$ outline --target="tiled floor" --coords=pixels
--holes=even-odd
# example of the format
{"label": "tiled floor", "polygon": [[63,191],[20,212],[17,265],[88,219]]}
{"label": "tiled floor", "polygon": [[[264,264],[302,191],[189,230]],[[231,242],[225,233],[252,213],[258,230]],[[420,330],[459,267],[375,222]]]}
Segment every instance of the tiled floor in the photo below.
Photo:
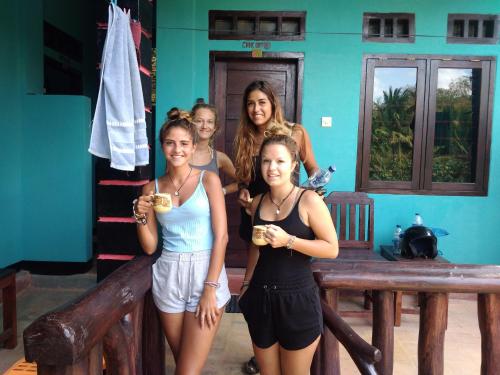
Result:
{"label": "tiled floor", "polygon": [[[58,306],[79,295],[94,284],[95,275],[88,274],[75,276],[33,276],[32,286],[18,296],[18,314],[19,336],[17,349],[12,350],[0,349],[0,374],[4,373],[14,362],[23,356],[22,339],[22,330],[39,315]],[[475,301],[452,299],[449,305],[449,317],[445,348],[445,374],[461,375],[480,374],[480,337],[477,320],[477,310]],[[205,369],[204,374],[241,375],[242,364],[251,356],[251,343],[241,314],[225,314]],[[403,315],[401,327],[395,327],[394,375],[417,374],[418,315]],[[369,320],[356,318],[345,319],[366,341],[371,341],[371,329]],[[359,373],[346,352],[342,348],[341,355],[342,375]],[[167,374],[173,374],[173,368],[170,364],[167,369]],[[167,353],[168,363],[172,364],[171,355]]]}

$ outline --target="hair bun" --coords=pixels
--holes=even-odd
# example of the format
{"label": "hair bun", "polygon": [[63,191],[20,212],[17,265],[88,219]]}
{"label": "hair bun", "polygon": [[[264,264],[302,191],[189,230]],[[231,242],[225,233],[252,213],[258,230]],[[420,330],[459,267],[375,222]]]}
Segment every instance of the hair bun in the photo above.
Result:
{"label": "hair bun", "polygon": [[167,113],[167,117],[169,121],[177,120],[181,119],[185,119],[189,121],[191,121],[191,116],[189,112],[180,109],[176,107],[172,107]]}
{"label": "hair bun", "polygon": [[173,107],[167,112],[167,116],[168,120],[174,120],[179,118],[180,111],[177,107]]}
{"label": "hair bun", "polygon": [[291,136],[292,134],[291,128],[285,125],[281,125],[273,121],[271,123],[264,133],[265,137],[269,137],[278,135],[282,135]]}

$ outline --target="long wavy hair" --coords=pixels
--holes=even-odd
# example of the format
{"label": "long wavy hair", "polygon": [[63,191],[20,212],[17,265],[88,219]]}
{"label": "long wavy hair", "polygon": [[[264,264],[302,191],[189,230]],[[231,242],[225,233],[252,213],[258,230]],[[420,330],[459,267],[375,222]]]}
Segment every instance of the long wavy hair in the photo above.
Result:
{"label": "long wavy hair", "polygon": [[239,181],[245,182],[249,182],[255,167],[253,161],[254,150],[256,147],[256,138],[258,134],[258,128],[251,120],[248,114],[247,105],[248,98],[251,92],[258,90],[266,95],[271,104],[272,110],[272,114],[271,119],[264,135],[266,137],[278,134],[291,135],[291,126],[285,120],[280,102],[272,87],[267,81],[257,80],[249,84],[246,88],[243,96],[239,123],[233,145],[235,162],[236,176]]}

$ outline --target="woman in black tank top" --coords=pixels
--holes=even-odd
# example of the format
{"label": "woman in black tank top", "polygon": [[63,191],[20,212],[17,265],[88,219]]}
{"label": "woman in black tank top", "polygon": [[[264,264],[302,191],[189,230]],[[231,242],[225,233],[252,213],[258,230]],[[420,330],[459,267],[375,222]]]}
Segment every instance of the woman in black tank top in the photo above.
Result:
{"label": "woman in black tank top", "polygon": [[298,374],[309,374],[310,367],[322,330],[322,317],[318,289],[314,281],[310,264],[311,257],[322,258],[335,258],[338,253],[338,243],[336,233],[328,210],[322,199],[314,192],[301,189],[292,183],[292,174],[298,162],[297,145],[291,137],[283,135],[275,135],[264,140],[260,153],[262,175],[270,191],[255,197],[251,208],[254,225],[265,225],[264,239],[267,245],[260,247],[250,254],[240,299],[240,306],[248,325],[257,361],[263,373],[291,373]]}

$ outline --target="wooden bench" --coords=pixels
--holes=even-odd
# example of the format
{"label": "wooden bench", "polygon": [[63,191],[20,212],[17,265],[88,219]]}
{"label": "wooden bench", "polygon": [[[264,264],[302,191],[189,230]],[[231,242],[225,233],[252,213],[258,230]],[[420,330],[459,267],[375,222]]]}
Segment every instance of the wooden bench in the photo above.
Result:
{"label": "wooden bench", "polygon": [[[380,349],[382,353],[382,360],[374,365],[380,374],[389,375],[393,373],[394,331],[394,291],[409,291],[418,292],[421,303],[418,351],[418,374],[443,374],[444,337],[447,323],[448,293],[476,293],[478,297],[478,317],[481,336],[481,351],[482,355],[481,374],[500,374],[500,266],[490,265],[470,265],[443,263],[415,264],[408,262],[392,262],[388,268],[388,262],[345,262],[326,264],[324,270],[315,272],[315,276],[323,294],[328,296],[329,303],[335,311],[337,305],[338,289],[372,290],[373,298],[373,324],[372,345]],[[322,374],[334,374],[326,369],[336,366],[328,363]],[[338,353],[332,353],[331,360],[338,361]]]}
{"label": "wooden bench", "polygon": [[2,346],[8,349],[14,349],[17,345],[17,326],[16,303],[16,274],[15,270],[6,268],[8,269],[0,269],[0,288],[2,291],[3,317],[3,330],[0,336],[0,347]]}

